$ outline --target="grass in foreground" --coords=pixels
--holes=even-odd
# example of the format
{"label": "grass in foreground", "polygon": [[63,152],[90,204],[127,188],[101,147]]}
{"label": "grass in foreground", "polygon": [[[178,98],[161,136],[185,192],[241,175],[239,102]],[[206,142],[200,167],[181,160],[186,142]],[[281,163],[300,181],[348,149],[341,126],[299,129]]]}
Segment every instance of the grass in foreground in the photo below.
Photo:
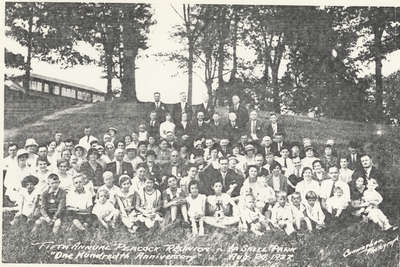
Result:
{"label": "grass in foreground", "polygon": [[[94,243],[99,245],[121,243],[131,246],[137,245],[148,246],[160,246],[171,244],[185,246],[210,247],[210,253],[195,253],[195,258],[190,262],[183,260],[144,260],[136,259],[137,254],[131,253],[129,259],[118,261],[102,261],[98,263],[141,264],[251,265],[255,265],[328,266],[396,266],[399,262],[399,241],[395,242],[393,247],[389,247],[371,254],[362,253],[346,257],[342,254],[348,249],[353,250],[370,243],[381,239],[387,242],[398,237],[399,232],[391,233],[383,233],[373,225],[360,225],[356,223],[344,227],[336,226],[325,231],[305,236],[304,242],[295,244],[296,249],[293,261],[279,260],[278,253],[267,252],[264,259],[257,257],[256,253],[239,253],[249,257],[242,261],[232,258],[228,248],[236,244],[240,249],[250,246],[270,248],[271,244],[287,247],[292,247],[289,243],[285,241],[284,235],[277,233],[268,233],[260,238],[248,233],[240,233],[235,230],[209,232],[206,237],[192,238],[188,229],[174,228],[161,232],[149,232],[132,236],[123,231],[119,231],[110,236],[95,235],[86,239],[86,243]],[[369,143],[366,147],[375,156],[380,158],[375,163],[382,164],[392,163],[386,168],[386,175],[391,191],[390,195],[384,196],[388,201],[385,211],[390,218],[393,224],[400,225],[399,202],[399,180],[400,139],[398,129],[385,128],[385,137],[379,137],[375,135],[377,125],[323,119],[319,122],[311,119],[288,116],[282,116],[287,129],[289,141],[300,141],[304,137],[310,137],[320,150],[328,138],[335,138],[339,152],[345,150],[349,140],[356,139]],[[82,135],[83,127],[87,125],[91,126],[94,135],[101,137],[110,125],[118,128],[120,137],[133,132],[146,115],[146,105],[120,102],[111,103],[99,103],[75,113],[66,115],[60,119],[47,121],[39,126],[25,127],[23,132],[19,131],[13,140],[22,146],[27,137],[34,137],[38,143],[49,141],[56,131],[61,131],[65,138],[72,137],[76,140]],[[34,263],[97,263],[93,260],[54,260],[54,255],[50,255],[50,251],[38,250],[38,246],[32,246],[30,241],[22,231],[11,231],[7,223],[9,215],[3,213],[3,262]],[[68,244],[68,234],[55,243],[59,244]],[[266,114],[262,113],[260,117],[265,118]]]}

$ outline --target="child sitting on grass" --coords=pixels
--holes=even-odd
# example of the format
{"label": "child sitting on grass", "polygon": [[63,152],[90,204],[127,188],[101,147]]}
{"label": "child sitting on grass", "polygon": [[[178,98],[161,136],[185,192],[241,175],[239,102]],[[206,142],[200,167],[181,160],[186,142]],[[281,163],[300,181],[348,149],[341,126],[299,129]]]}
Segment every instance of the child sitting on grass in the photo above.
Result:
{"label": "child sitting on grass", "polygon": [[[225,228],[228,226],[236,224],[240,221],[237,210],[238,208],[236,204],[232,198],[226,193],[222,193],[222,182],[216,179],[213,183],[213,189],[215,194],[207,197],[208,209],[210,216],[206,216],[204,220],[208,224],[220,228]],[[232,212],[235,216],[231,216]]]}
{"label": "child sitting on grass", "polygon": [[367,181],[367,189],[364,191],[362,199],[364,201],[365,211],[366,215],[367,213],[367,218],[379,226],[382,230],[386,231],[390,229],[397,229],[397,227],[393,227],[386,216],[379,207],[379,205],[383,200],[383,199],[380,193],[376,191],[378,184],[375,179],[372,178]]}
{"label": "child sitting on grass", "polygon": [[46,224],[52,226],[52,231],[54,235],[57,235],[61,225],[61,221],[63,217],[65,209],[66,201],[66,192],[60,188],[60,182],[59,178],[57,174],[52,173],[47,177],[49,187],[41,194],[40,199],[40,210],[41,216],[35,223],[32,233],[34,235],[37,233],[38,229],[41,225]]}
{"label": "child sitting on grass", "polygon": [[140,213],[139,217],[139,221],[143,222],[148,229],[153,228],[157,222],[161,223],[163,220],[159,212],[161,208],[162,204],[161,199],[161,195],[160,191],[155,188],[155,180],[151,177],[146,177],[145,185],[143,189],[137,192],[136,201],[136,210]]}
{"label": "child sitting on grass", "polygon": [[97,193],[96,202],[96,203],[93,208],[92,213],[97,216],[98,220],[103,227],[107,230],[111,228],[114,229],[116,228],[116,224],[119,216],[119,212],[109,200],[110,196],[109,191],[106,189],[99,189]]}
{"label": "child sitting on grass", "polygon": [[337,218],[343,219],[347,216],[342,212],[345,211],[349,204],[348,200],[344,197],[343,193],[343,189],[339,186],[335,186],[333,190],[334,194],[333,196],[327,199],[326,204],[326,209],[330,216],[332,217],[331,220],[335,220]]}
{"label": "child sitting on grass", "polygon": [[19,226],[21,222],[26,223],[30,223],[38,214],[37,204],[39,199],[38,191],[34,188],[38,184],[39,180],[38,178],[32,175],[29,175],[24,177],[21,183],[22,187],[19,192],[21,196],[17,202],[18,210],[10,224],[15,226]]}
{"label": "child sitting on grass", "polygon": [[293,226],[294,224],[294,217],[292,212],[292,208],[288,202],[287,201],[287,193],[283,191],[281,191],[277,193],[277,202],[272,209],[271,214],[271,221],[272,225],[280,229],[285,231],[287,235],[289,235],[295,232],[295,230]]}
{"label": "child sitting on grass", "polygon": [[188,195],[189,192],[188,187],[189,183],[194,180],[197,180],[198,178],[198,169],[197,165],[193,163],[189,163],[187,169],[187,176],[181,178],[180,182],[180,186],[184,194]]}
{"label": "child sitting on grass", "polygon": [[74,189],[69,191],[66,196],[66,202],[67,210],[69,215],[72,220],[72,224],[80,231],[85,232],[88,230],[88,226],[93,223],[93,219],[92,208],[93,208],[92,193],[84,189],[83,177],[82,175],[78,175],[73,178],[73,183]]}
{"label": "child sitting on grass", "polygon": [[118,186],[114,185],[114,182],[113,173],[109,171],[107,171],[103,173],[104,186],[103,184],[98,190],[99,191],[102,189],[106,189],[109,193],[109,201],[115,206],[117,201],[116,198],[120,189]]}
{"label": "child sitting on grass", "polygon": [[301,194],[298,192],[294,192],[291,196],[292,207],[294,220],[294,223],[296,230],[301,230],[305,223],[307,229],[310,233],[312,230],[312,225],[310,219],[307,217],[305,205],[301,202]]}
{"label": "child sitting on grass", "polygon": [[200,235],[200,236],[204,235],[204,220],[206,205],[206,196],[203,194],[199,194],[199,183],[195,180],[191,180],[188,187],[189,189],[189,195],[186,199],[188,207],[188,215],[191,222],[193,235]]}
{"label": "child sitting on grass", "polygon": [[256,208],[255,200],[254,196],[249,194],[249,195],[244,196],[244,199],[246,203],[244,208],[242,208],[241,213],[241,223],[240,227],[243,231],[247,232],[250,227],[250,231],[257,235],[262,235],[265,230],[270,230],[270,228],[267,220],[260,210]]}
{"label": "child sitting on grass", "polygon": [[168,188],[163,192],[163,198],[164,202],[163,207],[170,216],[173,224],[177,220],[178,210],[180,210],[183,220],[189,224],[188,219],[188,213],[186,205],[186,196],[182,189],[178,187],[178,182],[176,176],[170,175],[167,179]]}
{"label": "child sitting on grass", "polygon": [[132,184],[131,179],[128,175],[121,175],[119,179],[120,189],[116,195],[115,195],[118,206],[120,213],[122,223],[125,225],[130,233],[135,233],[138,227],[137,227],[136,223],[138,220],[138,215],[135,209],[135,205],[136,195],[134,191],[130,190]]}
{"label": "child sitting on grass", "polygon": [[315,228],[319,230],[325,227],[325,216],[321,208],[320,202],[319,202],[317,194],[313,191],[308,191],[305,196],[306,202],[305,200],[304,204],[306,208],[306,213],[308,217],[311,221],[313,228]]}

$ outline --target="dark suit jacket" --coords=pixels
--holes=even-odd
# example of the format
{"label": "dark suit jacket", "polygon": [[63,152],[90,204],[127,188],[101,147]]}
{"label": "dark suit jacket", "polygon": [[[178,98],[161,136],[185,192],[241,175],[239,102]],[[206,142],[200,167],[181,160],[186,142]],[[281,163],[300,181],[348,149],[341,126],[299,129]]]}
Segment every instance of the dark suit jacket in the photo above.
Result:
{"label": "dark suit jacket", "polygon": [[[265,128],[264,132],[269,136],[272,138],[274,134],[273,129],[271,123],[269,123],[269,124],[265,126]],[[286,136],[286,132],[284,127],[282,123],[277,122],[277,131],[283,134],[283,136]]]}
{"label": "dark suit jacket", "polygon": [[204,113],[204,120],[209,121],[207,120],[211,120],[212,117],[215,111],[215,110],[210,101],[207,106],[206,108],[202,102],[198,107],[196,111],[196,114],[201,111],[202,112]]}
{"label": "dark suit jacket", "polygon": [[[279,190],[287,192],[287,186],[288,188],[287,182],[287,178],[282,174],[280,177],[280,186]],[[272,174],[271,174],[266,177],[266,181],[269,186],[274,189],[273,185],[273,181]]]}
{"label": "dark suit jacket", "polygon": [[229,108],[229,112],[233,112],[236,114],[237,118],[237,122],[239,127],[244,128],[246,124],[249,120],[249,116],[247,108],[241,103],[240,102],[238,110],[235,110],[233,105],[232,104]]}
{"label": "dark suit jacket", "polygon": [[161,169],[160,165],[156,164],[154,164],[151,170],[149,168],[148,172],[149,170],[149,174],[152,178],[156,179],[155,180],[158,184],[159,186],[161,183]]}
{"label": "dark suit jacket", "polygon": [[204,137],[207,135],[209,127],[209,124],[203,121],[202,125],[200,126],[197,120],[194,120],[192,124],[192,128],[193,138]]}
{"label": "dark suit jacket", "polygon": [[260,151],[259,151],[262,155],[263,153],[264,159],[265,157],[269,151],[270,154],[271,153],[275,154],[274,153],[275,151],[273,150],[272,145],[269,147],[268,147],[267,151],[266,148],[263,146],[260,147]]}
{"label": "dark suit jacket", "polygon": [[184,128],[182,123],[180,122],[176,124],[176,134],[178,137],[182,137],[183,135],[187,135],[191,137],[192,137],[192,124],[191,122],[187,122],[186,127]]}
{"label": "dark suit jacket", "polygon": [[[255,133],[257,137],[259,140],[263,138],[264,132],[264,127],[263,123],[259,120],[257,118],[255,128]],[[246,133],[249,137],[251,134],[251,120],[250,120],[246,123],[245,130]]]}
{"label": "dark suit jacket", "polygon": [[362,168],[361,162],[360,159],[360,155],[358,152],[356,155],[356,160],[354,163],[351,159],[351,155],[349,153],[346,157],[348,162],[348,167],[349,169],[354,170]]}
{"label": "dark suit jacket", "polygon": [[[170,162],[169,162],[160,166],[161,170],[161,177],[167,176],[172,174],[172,169],[174,165]],[[184,162],[179,160],[176,166],[177,168],[177,175],[180,177],[184,177],[187,175],[186,170],[186,166]],[[165,180],[161,185],[160,189],[166,189],[167,187],[167,181]]]}
{"label": "dark suit jacket", "polygon": [[[274,142],[271,145],[271,150],[274,155],[279,157],[281,156],[280,154],[280,150],[278,148],[278,144]],[[283,146],[286,146],[287,148],[287,143],[283,142],[282,143],[282,144],[280,148],[282,149]]]}
{"label": "dark suit jacket", "polygon": [[160,102],[160,107],[158,108],[156,108],[156,106],[155,102],[151,102],[150,105],[151,111],[155,111],[157,115],[157,118],[160,123],[165,121],[165,113],[168,112],[167,106],[164,103]]}
{"label": "dark suit jacket", "polygon": [[154,126],[152,126],[150,121],[149,121],[146,126],[147,126],[147,129],[150,136],[157,137],[158,139],[160,132],[160,121],[155,121],[155,122]]}
{"label": "dark suit jacket", "polygon": [[220,120],[218,124],[219,125],[215,125],[214,121],[211,120],[208,131],[207,135],[210,137],[215,138],[219,138],[219,139],[223,136],[224,132],[224,125],[223,125]]}
{"label": "dark suit jacket", "polygon": [[[228,191],[231,184],[237,184],[237,186],[233,191],[231,195],[233,197],[239,196],[240,194],[240,190],[243,184],[244,180],[244,178],[239,175],[234,171],[230,169],[229,168],[226,176],[225,179],[225,186],[223,186],[223,190],[222,190],[224,193]],[[218,171],[220,170],[214,171],[213,179],[211,184],[211,188],[214,181],[221,181],[221,183],[223,179],[220,171]]]}
{"label": "dark suit jacket", "polygon": [[181,120],[181,116],[183,112],[186,112],[188,115],[188,121],[191,121],[193,116],[193,111],[191,106],[187,103],[185,105],[184,110],[182,110],[181,104],[180,102],[176,104],[174,104],[173,109],[173,114],[172,114],[175,124],[179,123]]}
{"label": "dark suit jacket", "polygon": [[[105,171],[109,171],[113,173],[114,177],[114,183],[115,185],[119,185],[119,179],[120,175],[117,175],[116,172],[116,162],[111,162],[106,165]],[[131,163],[129,163],[124,161],[123,160],[121,164],[122,170],[122,174],[125,174],[132,178],[134,175],[134,171]]]}
{"label": "dark suit jacket", "polygon": [[84,174],[92,182],[94,186],[100,186],[104,184],[103,177],[103,170],[102,166],[98,163],[96,161],[96,170],[93,169],[89,163],[89,162],[86,161],[82,163],[80,167],[80,172]]}
{"label": "dark suit jacket", "polygon": [[237,142],[240,137],[242,130],[241,132],[240,126],[236,123],[235,127],[232,126],[231,122],[228,122],[224,127],[224,137],[225,137],[229,139],[231,144]]}

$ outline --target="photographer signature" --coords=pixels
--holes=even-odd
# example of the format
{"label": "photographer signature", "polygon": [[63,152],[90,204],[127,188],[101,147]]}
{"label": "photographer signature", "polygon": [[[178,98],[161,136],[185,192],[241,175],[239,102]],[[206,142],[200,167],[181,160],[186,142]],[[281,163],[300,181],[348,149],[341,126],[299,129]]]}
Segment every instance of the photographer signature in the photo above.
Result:
{"label": "photographer signature", "polygon": [[365,255],[368,255],[373,254],[380,251],[384,251],[385,249],[389,247],[393,247],[395,243],[399,241],[399,236],[397,236],[394,239],[386,242],[384,240],[380,239],[375,241],[371,239],[370,243],[369,243],[358,248],[353,250],[348,249],[347,248],[343,254],[343,257],[347,257],[353,255],[357,255],[365,253]]}

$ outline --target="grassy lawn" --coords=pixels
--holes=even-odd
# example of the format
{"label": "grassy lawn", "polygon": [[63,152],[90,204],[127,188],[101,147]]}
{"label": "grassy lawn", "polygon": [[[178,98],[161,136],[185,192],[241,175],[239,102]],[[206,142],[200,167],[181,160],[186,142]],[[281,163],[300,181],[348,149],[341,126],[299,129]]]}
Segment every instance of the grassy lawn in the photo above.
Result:
{"label": "grassy lawn", "polygon": [[[98,231],[87,237],[78,237],[68,229],[64,229],[63,234],[54,244],[71,246],[80,240],[85,244],[107,245],[109,249],[105,253],[112,254],[125,251],[121,246],[130,247],[136,246],[159,247],[159,253],[146,253],[150,255],[172,255],[176,258],[154,259],[142,259],[140,252],[129,251],[128,259],[112,259],[100,260],[77,258],[80,250],[57,248],[42,248],[34,243],[23,230],[12,229],[8,224],[11,214],[3,211],[3,262],[20,263],[56,263],[151,264],[238,265],[301,266],[397,266],[400,262],[398,232],[382,232],[374,225],[355,222],[342,225],[336,225],[322,231],[306,235],[298,241],[288,240],[283,234],[275,232],[268,233],[261,237],[231,229],[225,231],[206,229],[207,236],[195,238],[190,235],[190,229],[183,229],[178,226],[159,231],[152,231],[131,235],[121,229],[111,235]],[[399,173],[400,144],[399,129],[384,128],[384,136],[380,137],[376,135],[377,125],[322,119],[318,121],[304,117],[282,116],[287,129],[289,141],[300,141],[304,137],[310,137],[319,149],[330,138],[335,139],[339,152],[345,149],[349,140],[356,139],[367,143],[365,149],[375,155],[383,155],[376,160],[377,164],[388,166],[385,172],[391,191],[384,209],[394,225],[400,225],[400,216],[398,188],[400,184]],[[72,137],[77,140],[82,134],[84,125],[90,125],[95,136],[101,137],[111,124],[120,130],[120,137],[133,131],[146,112],[146,106],[116,101],[112,103],[100,103],[54,120],[49,120],[38,126],[25,127],[12,140],[22,145],[27,137],[34,137],[38,143],[48,141],[56,130],[62,132],[65,138]],[[169,250],[168,244],[190,247],[204,248],[194,252],[174,250]],[[346,255],[350,252],[371,243],[372,250]],[[63,252],[68,259],[55,259],[57,252]],[[54,240],[44,232],[40,242]],[[255,247],[261,250],[256,251],[250,247]],[[266,114],[260,116],[265,118]]]}

